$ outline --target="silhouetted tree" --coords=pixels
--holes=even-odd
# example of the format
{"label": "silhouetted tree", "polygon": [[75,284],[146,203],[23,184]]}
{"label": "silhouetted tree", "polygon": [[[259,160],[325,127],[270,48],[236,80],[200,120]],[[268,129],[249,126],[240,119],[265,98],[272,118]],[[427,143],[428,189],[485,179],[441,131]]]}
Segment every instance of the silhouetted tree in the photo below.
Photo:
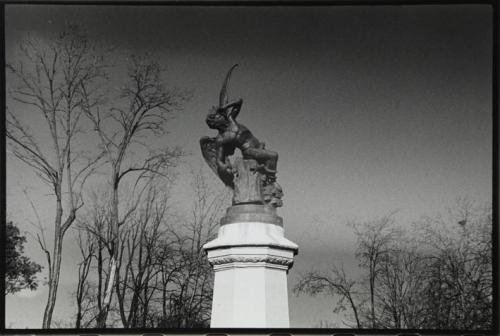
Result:
{"label": "silhouetted tree", "polygon": [[[318,271],[311,271],[301,276],[299,282],[295,285],[294,290],[295,294],[302,293],[314,296],[325,292],[330,295],[337,295],[340,297],[333,312],[338,313],[347,309],[345,305],[349,307],[352,312],[355,321],[355,325],[350,327],[362,328],[363,326],[359,310],[363,303],[364,302],[359,302],[359,284],[347,276],[343,267],[338,268],[334,265],[330,272],[325,273]],[[321,325],[325,324],[323,321]]]}
{"label": "silhouetted tree", "polygon": [[[117,300],[109,306],[117,320],[109,323],[117,323],[126,328],[165,327],[208,327],[210,317],[213,280],[212,270],[202,248],[204,244],[215,237],[217,226],[226,198],[224,194],[213,190],[202,173],[195,173],[193,177],[192,191],[194,196],[193,206],[187,213],[176,211],[171,208],[169,183],[159,177],[151,178],[141,193],[136,194],[124,221],[120,226],[119,237],[120,241],[114,288]],[[102,267],[103,262],[98,260],[109,260],[111,255],[108,247],[112,239],[111,228],[108,224],[111,218],[110,203],[101,201],[107,195],[95,196],[94,206],[80,219],[79,228],[92,237],[79,240],[82,245],[82,270],[88,259],[91,263],[89,268],[97,270],[86,277],[84,272],[79,272],[79,288],[85,289],[79,292],[84,294],[81,301],[76,295],[77,318],[81,318],[81,326],[97,326],[92,315],[99,316],[101,298],[104,296],[103,280],[107,278],[107,269]],[[102,251],[99,247],[99,242],[105,247]]]}
{"label": "silhouetted tree", "polygon": [[369,290],[370,312],[369,316],[371,328],[377,328],[377,320],[375,302],[375,298],[377,279],[382,271],[382,262],[392,253],[394,253],[393,246],[394,241],[401,238],[401,231],[394,226],[394,221],[391,215],[373,221],[364,223],[352,223],[357,238],[358,244],[355,255],[359,262],[359,266],[367,270],[368,274],[367,278],[369,286]]}
{"label": "silhouetted tree", "polygon": [[79,230],[78,233],[77,244],[83,260],[78,265],[78,276],[77,289],[75,294],[77,307],[77,311],[75,319],[75,328],[78,329],[87,327],[88,323],[85,325],[82,324],[88,312],[92,310],[91,302],[94,301],[87,298],[95,293],[91,293],[91,288],[88,279],[91,268],[92,262],[97,255],[98,240],[89,230]]}
{"label": "silhouetted tree", "polygon": [[421,238],[421,244],[427,252],[428,263],[425,269],[425,276],[427,280],[423,285],[426,292],[424,306],[426,319],[425,324],[432,328],[463,329],[491,329],[493,314],[492,237],[492,222],[491,209],[485,209],[475,205],[472,201],[465,199],[460,199],[455,207],[449,211],[448,216],[428,217],[417,223]]}
{"label": "silhouetted tree", "polygon": [[[188,95],[173,88],[164,87],[161,76],[165,72],[158,63],[144,58],[131,56],[127,74],[127,83],[120,91],[119,97],[113,102],[111,107],[102,111],[99,106],[95,106],[90,103],[86,104],[84,109],[88,118],[92,123],[106,157],[109,169],[109,181],[111,189],[110,220],[112,239],[109,247],[111,256],[108,266],[103,305],[98,321],[98,326],[105,329],[117,272],[117,261],[120,249],[119,228],[125,219],[124,214],[120,215],[120,197],[119,188],[125,177],[135,173],[135,180],[150,176],[157,175],[168,177],[168,169],[175,165],[177,161],[183,154],[179,148],[170,148],[166,146],[162,148],[155,148],[141,143],[141,138],[145,135],[160,136],[164,134],[169,119],[172,112],[180,109],[182,104]],[[142,158],[137,155],[131,155],[131,148],[134,144],[144,146]],[[87,93],[87,87],[83,85],[83,91]]]}
{"label": "silhouetted tree", "polygon": [[38,284],[36,274],[41,271],[42,267],[38,264],[32,261],[26,256],[24,254],[24,244],[26,241],[26,237],[21,234],[19,229],[12,221],[8,221],[6,225],[5,258],[6,256],[5,283],[5,294],[11,294],[24,289],[37,290]]}
{"label": "silhouetted tree", "polygon": [[[347,301],[357,328],[407,329],[455,329],[466,330],[491,329],[493,320],[492,233],[491,209],[482,209],[470,201],[462,199],[449,212],[448,216],[425,217],[416,223],[411,231],[402,230],[394,221],[391,216],[365,223],[352,224],[357,238],[356,256],[360,269],[364,273],[359,280],[352,280],[348,278],[342,268],[333,267],[332,271],[328,272],[313,270],[301,276],[295,288],[296,293],[304,293],[314,295],[325,292],[335,297],[336,305],[335,313],[344,310]],[[368,302],[368,310],[365,309],[364,302]]]}
{"label": "silhouetted tree", "polygon": [[[53,41],[34,38],[27,39],[21,43],[17,62],[7,64],[7,68],[12,76],[14,89],[10,92],[14,100],[38,113],[45,124],[23,122],[19,116],[22,111],[9,109],[7,116],[7,141],[12,154],[33,169],[42,182],[48,185],[53,193],[55,205],[54,236],[52,249],[38,234],[38,241],[47,259],[49,292],[43,318],[43,328],[50,328],[58,289],[64,235],[76,219],[77,211],[83,206],[82,187],[100,156],[85,158],[82,153],[75,148],[75,139],[82,130],[80,123],[84,105],[98,106],[101,97],[95,90],[96,84],[104,75],[102,58],[96,55],[94,48],[78,27],[70,25]],[[31,130],[45,127],[50,140],[49,146],[45,146]]]}
{"label": "silhouetted tree", "polygon": [[177,290],[170,293],[170,317],[162,322],[166,326],[181,328],[186,327],[208,327],[210,319],[213,287],[213,273],[212,268],[208,262],[203,245],[216,237],[218,223],[227,202],[227,198],[223,191],[216,191],[210,187],[202,169],[197,172],[193,172],[193,183],[194,199],[190,214],[186,218],[181,228],[174,226],[170,228],[170,235],[175,238],[175,245],[180,257],[176,267],[180,267],[175,280]]}

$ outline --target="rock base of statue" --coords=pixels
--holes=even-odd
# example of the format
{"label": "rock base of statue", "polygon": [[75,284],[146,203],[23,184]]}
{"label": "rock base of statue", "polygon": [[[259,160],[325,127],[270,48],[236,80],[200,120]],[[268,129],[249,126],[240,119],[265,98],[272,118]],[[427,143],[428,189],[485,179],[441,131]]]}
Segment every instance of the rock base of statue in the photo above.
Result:
{"label": "rock base of statue", "polygon": [[293,257],[298,253],[298,246],[284,237],[282,218],[277,216],[275,207],[257,204],[240,204],[228,208],[226,216],[222,218],[217,238],[204,246],[215,273],[211,320],[211,328],[289,328],[288,292],[287,287],[287,274],[293,263]]}
{"label": "rock base of statue", "polygon": [[232,167],[233,195],[233,204],[263,204],[271,206],[275,208],[283,205],[282,199],[283,191],[276,181],[276,175],[267,175],[263,166],[258,164],[256,160],[252,159],[244,159],[240,157],[236,159]]}
{"label": "rock base of statue", "polygon": [[239,158],[235,160],[233,167],[234,177],[233,181],[234,183],[233,204],[254,203],[263,203],[263,199],[261,190],[262,180],[262,176],[257,170],[257,162],[254,160],[246,160]]}

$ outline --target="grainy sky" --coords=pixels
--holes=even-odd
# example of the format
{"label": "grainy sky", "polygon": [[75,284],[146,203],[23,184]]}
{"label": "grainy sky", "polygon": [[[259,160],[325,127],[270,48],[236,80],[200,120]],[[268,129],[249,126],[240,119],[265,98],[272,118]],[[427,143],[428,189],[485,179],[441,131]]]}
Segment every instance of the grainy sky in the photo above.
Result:
{"label": "grainy sky", "polygon": [[[102,47],[114,46],[112,62],[120,65],[128,53],[149,53],[167,68],[166,83],[193,90],[193,97],[171,123],[170,133],[161,141],[182,146],[193,155],[186,160],[195,166],[201,164],[198,141],[201,136],[214,134],[204,123],[205,113],[216,103],[221,83],[228,68],[236,62],[241,65],[233,74],[230,97],[245,99],[239,120],[270,148],[280,153],[278,179],[285,192],[284,205],[279,211],[284,220],[286,236],[299,244],[300,251],[289,277],[290,290],[300,273],[315,267],[325,269],[331,261],[341,261],[354,270],[353,248],[354,237],[345,224],[350,220],[367,220],[398,210],[396,218],[404,227],[424,215],[432,215],[452,205],[457,197],[466,196],[480,203],[491,202],[492,167],[491,158],[492,149],[491,86],[492,10],[485,5],[344,6],[315,7],[192,7],[7,5],[6,10],[6,60],[13,61],[16,45],[29,33],[49,39],[60,31],[65,22],[76,22],[85,27],[91,40]],[[26,231],[34,218],[22,191],[27,188],[43,219],[49,223],[53,215],[51,199],[29,169],[8,155],[7,160],[7,209],[9,216]],[[40,327],[47,290],[43,287],[35,292],[6,297],[6,327]],[[291,327],[314,327],[320,320],[341,321],[333,312],[330,298],[297,297],[290,293]],[[74,314],[70,293],[76,282],[75,265],[78,259],[69,237],[65,245],[60,291],[54,319],[64,321]],[[27,121],[31,112],[8,100],[9,108]],[[41,264],[45,260],[31,240],[26,252]]]}

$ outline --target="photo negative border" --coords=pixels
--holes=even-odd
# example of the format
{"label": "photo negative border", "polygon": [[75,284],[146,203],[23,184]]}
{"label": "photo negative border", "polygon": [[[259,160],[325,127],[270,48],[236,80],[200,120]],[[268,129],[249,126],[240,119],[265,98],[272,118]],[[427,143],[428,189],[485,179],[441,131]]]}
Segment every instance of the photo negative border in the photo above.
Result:
{"label": "photo negative border", "polygon": [[[498,216],[499,200],[498,196],[499,142],[499,119],[498,114],[499,100],[499,2],[494,0],[420,0],[339,0],[309,1],[305,0],[295,1],[260,0],[246,1],[215,0],[145,1],[67,1],[7,0],[0,4],[0,15],[2,22],[0,29],[0,37],[2,44],[0,58],[3,64],[0,70],[1,82],[5,85],[5,7],[9,5],[72,5],[107,6],[111,5],[122,6],[236,6],[280,7],[341,6],[383,6],[432,5],[491,5],[493,14],[492,73],[492,89],[493,153],[492,181],[493,265],[493,327],[489,330],[476,330],[472,331],[462,330],[410,329],[362,329],[340,328],[216,328],[191,328],[187,329],[141,328],[80,329],[68,328],[46,329],[7,329],[5,323],[5,295],[0,295],[0,334],[11,335],[21,334],[60,335],[121,335],[126,334],[155,336],[166,335],[210,335],[215,336],[248,334],[284,336],[289,335],[330,335],[343,336],[366,335],[400,335],[405,336],[428,335],[499,335],[499,296],[500,286],[498,274],[500,264],[499,255],[499,244]],[[4,244],[6,232],[6,160],[5,115],[6,94],[4,85],[0,98],[3,114],[0,125],[2,129],[0,160],[0,180],[3,187],[0,196],[0,215],[3,221],[0,231],[0,247]],[[5,250],[0,248],[0,276],[3,280],[5,276]],[[3,293],[5,289],[5,282],[0,280],[0,289]]]}

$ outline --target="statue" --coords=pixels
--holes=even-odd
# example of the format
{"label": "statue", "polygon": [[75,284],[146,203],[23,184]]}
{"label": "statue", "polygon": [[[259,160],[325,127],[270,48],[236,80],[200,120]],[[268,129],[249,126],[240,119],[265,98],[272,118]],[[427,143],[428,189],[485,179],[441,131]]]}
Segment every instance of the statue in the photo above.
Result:
{"label": "statue", "polygon": [[[237,64],[229,70],[223,83],[219,98],[219,107],[213,107],[205,119],[209,128],[219,131],[216,137],[205,136],[200,139],[201,150],[204,158],[208,164],[223,182],[227,186],[233,190],[233,204],[264,204],[276,207],[282,206],[282,190],[276,180],[278,153],[266,149],[265,144],[256,138],[247,127],[235,121],[242,107],[243,99],[229,102],[227,91],[230,77]],[[237,158],[232,164],[229,158],[235,153],[235,149],[240,149],[243,158]]]}

